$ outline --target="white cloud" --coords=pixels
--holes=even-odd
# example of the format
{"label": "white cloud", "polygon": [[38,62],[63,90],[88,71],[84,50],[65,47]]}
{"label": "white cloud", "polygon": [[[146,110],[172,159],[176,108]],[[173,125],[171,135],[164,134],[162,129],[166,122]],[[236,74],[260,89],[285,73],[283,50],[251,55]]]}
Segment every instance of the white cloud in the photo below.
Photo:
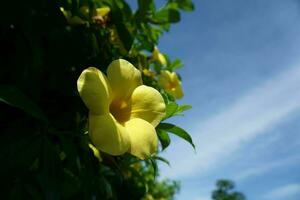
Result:
{"label": "white cloud", "polygon": [[268,172],[272,172],[275,169],[288,166],[292,164],[296,163],[300,161],[300,156],[298,155],[294,156],[291,156],[287,158],[280,159],[272,162],[264,163],[260,163],[259,165],[248,168],[240,172],[237,172],[236,175],[234,175],[233,179],[237,181],[241,181],[246,179],[250,177],[254,177],[254,178],[259,175],[264,174]]}
{"label": "white cloud", "polygon": [[165,176],[179,178],[205,174],[210,170],[218,168],[223,162],[235,156],[234,152],[239,150],[244,144],[249,142],[257,136],[266,133],[266,130],[274,127],[284,119],[300,109],[300,67],[295,67],[271,79],[256,87],[251,91],[243,95],[229,107],[218,114],[207,120],[199,123],[200,125],[189,131],[193,136],[194,141],[196,144],[198,153],[195,155],[182,143],[173,144],[166,156],[174,164],[171,168],[163,168],[163,173]]}
{"label": "white cloud", "polygon": [[274,200],[279,199],[283,199],[296,195],[300,195],[300,184],[289,184],[278,188],[276,188],[267,193],[268,194],[263,195],[263,198],[266,199]]}

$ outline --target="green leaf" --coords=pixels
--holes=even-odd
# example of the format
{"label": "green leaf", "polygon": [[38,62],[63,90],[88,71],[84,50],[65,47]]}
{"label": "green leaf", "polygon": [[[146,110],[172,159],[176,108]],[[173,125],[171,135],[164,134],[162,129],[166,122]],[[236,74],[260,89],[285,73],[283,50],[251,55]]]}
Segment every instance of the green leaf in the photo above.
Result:
{"label": "green leaf", "polygon": [[192,1],[190,0],[176,0],[170,3],[168,3],[167,7],[175,9],[180,9],[186,11],[193,11],[194,9],[194,5]]}
{"label": "green leaf", "polygon": [[154,12],[155,10],[155,5],[153,0],[138,0],[138,5],[137,16],[137,20],[141,20],[145,19],[145,17],[149,14]]}
{"label": "green leaf", "polygon": [[170,166],[170,162],[166,159],[162,157],[158,156],[154,156],[151,158],[153,158],[160,161],[165,163],[166,164]]}
{"label": "green leaf", "polygon": [[134,40],[134,37],[129,30],[129,27],[127,27],[131,24],[126,24],[126,21],[131,22],[129,21],[131,18],[131,12],[130,8],[126,2],[114,0],[111,4],[112,10],[112,19],[113,23],[115,23],[118,34],[118,35],[120,38],[120,39],[124,45],[125,49],[128,51],[130,50]]}
{"label": "green leaf", "polygon": [[129,31],[124,24],[125,23],[116,23],[116,28],[119,36],[127,51],[129,51],[130,50],[133,43],[134,38],[133,37]]}
{"label": "green leaf", "polygon": [[178,10],[171,8],[164,8],[162,9],[161,9],[154,15],[153,19],[159,23],[176,23],[180,21],[180,12]]}
{"label": "green leaf", "polygon": [[163,150],[167,148],[169,145],[171,141],[169,136],[167,132],[162,130],[159,130],[158,128],[157,133],[158,137],[160,142],[162,146],[162,148]]}
{"label": "green leaf", "polygon": [[178,6],[180,9],[187,11],[193,11],[194,9],[194,5],[192,1],[190,0],[177,0]]}
{"label": "green leaf", "polygon": [[150,158],[151,166],[152,164],[154,174],[154,178],[156,178],[158,175],[158,168],[156,160],[152,158]]}
{"label": "green leaf", "polygon": [[183,65],[180,59],[177,59],[171,63],[168,67],[168,69],[172,71],[173,70],[181,68]]}
{"label": "green leaf", "polygon": [[167,104],[166,109],[166,115],[164,119],[166,119],[174,115],[178,109],[178,105],[174,102],[171,102]]}
{"label": "green leaf", "polygon": [[167,123],[161,123],[157,126],[157,130],[158,129],[172,133],[180,137],[190,143],[193,147],[195,150],[195,146],[190,135],[183,129],[175,125]]}
{"label": "green leaf", "polygon": [[183,105],[178,106],[177,111],[173,114],[176,115],[177,115],[183,112],[192,108],[192,106],[187,104],[183,104]]}
{"label": "green leaf", "polygon": [[33,117],[43,121],[43,122],[47,122],[47,118],[46,117],[37,105],[33,102],[20,91],[20,90],[13,86],[3,85],[1,85],[0,88],[0,101],[1,101],[11,106],[18,108],[22,110]]}

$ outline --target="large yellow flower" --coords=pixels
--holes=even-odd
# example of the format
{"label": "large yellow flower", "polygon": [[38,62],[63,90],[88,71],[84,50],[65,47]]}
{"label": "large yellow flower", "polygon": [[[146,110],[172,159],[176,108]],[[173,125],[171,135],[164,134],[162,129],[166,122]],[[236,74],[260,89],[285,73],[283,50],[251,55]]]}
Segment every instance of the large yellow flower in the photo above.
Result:
{"label": "large yellow flower", "polygon": [[158,82],[161,87],[168,93],[173,96],[177,99],[178,99],[182,98],[184,94],[183,93],[181,85],[181,82],[178,77],[176,73],[175,72],[171,72],[167,70],[163,70],[160,75],[159,78]]}
{"label": "large yellow flower", "polygon": [[92,141],[96,148],[111,155],[120,155],[128,152],[142,159],[146,159],[152,154],[156,152],[158,142],[155,128],[161,121],[165,114],[165,106],[164,101],[160,93],[152,87],[142,85],[142,81],[140,71],[135,68],[132,64],[125,60],[121,59],[112,62],[107,69],[107,77],[100,71],[93,67],[89,67],[82,72],[77,82],[78,92],[89,110],[89,134]]}

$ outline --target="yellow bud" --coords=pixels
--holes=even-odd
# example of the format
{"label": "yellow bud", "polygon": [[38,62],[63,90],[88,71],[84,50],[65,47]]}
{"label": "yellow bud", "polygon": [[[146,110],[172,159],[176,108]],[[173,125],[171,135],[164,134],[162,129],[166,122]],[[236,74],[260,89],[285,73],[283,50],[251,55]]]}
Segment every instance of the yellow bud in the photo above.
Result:
{"label": "yellow bud", "polygon": [[160,52],[156,46],[155,45],[152,55],[152,60],[159,62],[160,64],[165,66],[166,64],[167,66],[167,62],[165,56]]}
{"label": "yellow bud", "polygon": [[100,8],[97,8],[96,11],[97,15],[103,17],[107,16],[111,10],[109,7],[104,7]]}

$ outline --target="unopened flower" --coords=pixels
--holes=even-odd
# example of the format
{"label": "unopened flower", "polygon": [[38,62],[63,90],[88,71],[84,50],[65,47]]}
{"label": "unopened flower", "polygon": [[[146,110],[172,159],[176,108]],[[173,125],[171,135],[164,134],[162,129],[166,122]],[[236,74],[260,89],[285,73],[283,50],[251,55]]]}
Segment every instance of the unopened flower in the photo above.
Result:
{"label": "unopened flower", "polygon": [[182,89],[181,82],[178,77],[176,73],[175,72],[171,72],[166,70],[162,70],[158,80],[159,85],[168,93],[173,96],[177,99],[179,99],[183,97],[183,93]]}
{"label": "unopened flower", "polygon": [[105,17],[106,16],[110,13],[111,9],[110,8],[106,6],[106,7],[97,8],[96,11],[97,15],[100,16]]}
{"label": "unopened flower", "polygon": [[89,135],[96,148],[106,153],[113,155],[121,155],[128,152],[142,159],[147,158],[156,152],[158,143],[155,127],[159,124],[165,114],[165,106],[164,101],[160,93],[152,87],[142,85],[141,73],[132,64],[125,60],[121,59],[112,62],[107,69],[107,77],[99,70],[93,67],[89,67],[82,72],[77,82],[78,92],[89,110]]}
{"label": "unopened flower", "polygon": [[61,12],[63,13],[68,23],[68,24],[73,25],[81,25],[86,23],[86,21],[85,21],[79,17],[77,16],[73,16],[71,12],[72,11],[66,10],[65,11],[63,7],[60,7]]}
{"label": "unopened flower", "polygon": [[154,78],[155,74],[154,72],[148,69],[143,69],[142,71],[145,76],[152,78]]}
{"label": "unopened flower", "polygon": [[93,18],[97,24],[105,26],[103,25],[106,25],[107,17],[111,10],[109,7],[100,7],[102,8],[97,8],[95,13],[95,17],[94,15]]}
{"label": "unopened flower", "polygon": [[167,62],[165,57],[159,50],[155,45],[153,52],[152,53],[152,60],[159,62],[160,64],[165,66],[166,64],[167,66]]}

